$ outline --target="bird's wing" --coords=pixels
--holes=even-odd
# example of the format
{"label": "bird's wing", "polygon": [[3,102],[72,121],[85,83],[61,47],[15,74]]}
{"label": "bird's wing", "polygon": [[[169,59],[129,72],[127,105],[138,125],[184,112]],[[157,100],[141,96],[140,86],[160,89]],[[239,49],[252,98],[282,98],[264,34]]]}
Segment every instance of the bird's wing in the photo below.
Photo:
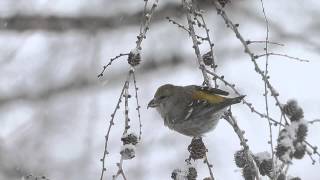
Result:
{"label": "bird's wing", "polygon": [[[195,118],[199,116],[208,115],[220,110],[233,104],[240,103],[244,96],[240,96],[235,98],[231,98],[225,97],[219,94],[227,94],[229,93],[222,90],[216,89],[208,89],[210,90],[204,89],[194,89],[191,94],[191,100],[185,112],[186,112],[185,120]],[[214,93],[214,92],[218,92],[219,93]]]}
{"label": "bird's wing", "polygon": [[208,87],[206,86],[199,86],[193,85],[194,89],[198,91],[201,91],[208,94],[212,94],[219,95],[228,96],[229,94],[228,92],[220,89]]}
{"label": "bird's wing", "polygon": [[[192,99],[196,101],[205,101],[209,103],[214,105],[217,104],[222,103],[229,99],[221,95],[222,92],[224,92],[224,94],[228,94],[229,93],[218,89],[212,89],[208,90],[204,89],[195,89],[192,93]],[[218,92],[220,93],[215,93]]]}
{"label": "bird's wing", "polygon": [[203,101],[208,103],[214,106],[219,107],[221,106],[222,108],[234,104],[242,102],[240,101],[246,96],[240,96],[233,98],[231,98],[216,94],[205,91],[194,90],[192,93],[192,99],[195,101]]}

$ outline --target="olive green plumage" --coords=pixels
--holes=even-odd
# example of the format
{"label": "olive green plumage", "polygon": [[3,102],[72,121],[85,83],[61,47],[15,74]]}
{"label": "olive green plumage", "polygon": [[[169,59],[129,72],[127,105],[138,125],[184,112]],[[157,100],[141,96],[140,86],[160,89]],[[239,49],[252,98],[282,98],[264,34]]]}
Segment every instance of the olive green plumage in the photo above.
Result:
{"label": "olive green plumage", "polygon": [[167,84],[158,88],[153,99],[149,102],[148,107],[156,108],[164,120],[164,124],[170,128],[184,135],[195,137],[201,136],[205,133],[215,128],[219,120],[230,105],[238,103],[245,97],[241,96],[233,98],[226,97],[229,93],[220,89],[196,86],[197,85],[183,86],[178,86]]}

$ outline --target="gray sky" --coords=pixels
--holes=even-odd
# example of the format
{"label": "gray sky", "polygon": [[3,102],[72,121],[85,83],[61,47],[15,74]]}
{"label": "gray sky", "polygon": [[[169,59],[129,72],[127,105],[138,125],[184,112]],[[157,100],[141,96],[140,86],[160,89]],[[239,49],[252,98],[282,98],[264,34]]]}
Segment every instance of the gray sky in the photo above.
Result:
{"label": "gray sky", "polygon": [[[135,19],[143,8],[143,1],[117,0],[96,0],[92,1],[64,0],[57,1],[39,0],[1,0],[0,6],[0,179],[18,179],[29,174],[37,176],[43,175],[53,180],[99,179],[101,168],[100,158],[103,152],[104,140],[111,114],[114,109],[129,67],[125,58],[117,59],[100,80],[97,76],[109,59],[119,54],[128,52],[135,47],[135,43],[139,30],[139,19]],[[156,16],[142,45],[142,61],[136,72],[141,107],[141,114],[143,127],[142,140],[136,147],[136,158],[124,162],[124,168],[128,179],[147,180],[170,179],[172,169],[185,167],[184,161],[188,155],[187,147],[191,139],[165,128],[161,118],[154,110],[146,109],[146,105],[159,85],[170,83],[180,85],[201,84],[202,78],[192,47],[192,42],[187,33],[166,21],[164,17],[168,14],[182,24],[186,24],[185,16],[177,9],[181,1],[160,1]],[[296,99],[304,111],[306,121],[320,118],[319,56],[320,42],[319,30],[320,24],[318,10],[320,6],[317,0],[301,2],[288,0],[276,1],[265,1],[266,12],[270,23],[270,40],[285,44],[285,46],[270,45],[270,51],[285,54],[310,60],[309,64],[277,56],[270,56],[270,81],[280,94],[279,99],[283,103],[290,99]],[[224,75],[226,80],[235,84],[237,89],[260,111],[264,113],[264,84],[239,42],[210,5],[205,5],[206,12],[205,17],[213,40],[219,75]],[[240,149],[239,140],[231,127],[222,119],[216,129],[205,136],[204,140],[209,150],[208,157],[213,166],[216,179],[241,179],[241,170],[236,167],[233,160],[233,153]],[[239,0],[227,6],[226,10],[232,20],[240,24],[239,31],[248,40],[265,40],[265,26],[260,1]],[[251,149],[254,153],[270,151],[268,142],[269,133],[267,121],[250,112],[246,106],[240,104],[234,106],[232,110],[245,134]],[[109,141],[109,155],[106,161],[107,169],[106,180],[116,173],[116,164],[120,159],[121,137],[123,131],[124,109],[118,111]],[[294,160],[288,174],[310,180],[319,180],[319,157],[314,156],[318,162],[312,166],[310,158],[306,156],[301,160]],[[319,134],[320,123],[310,125],[307,140],[314,145],[320,145]],[[130,99],[129,107],[132,126],[130,130],[138,133],[138,123],[134,99]],[[196,163],[200,179],[209,175],[206,168],[201,161]],[[279,110],[275,107],[273,98],[269,98],[271,116],[279,120]],[[254,44],[250,46],[256,54],[263,54],[263,44]],[[274,127],[274,142],[279,128]],[[263,68],[265,59],[259,59],[259,63]],[[221,88],[231,92],[231,90],[221,84]],[[53,16],[60,21],[50,20]],[[203,46],[201,52],[208,50]],[[30,26],[19,22],[28,22]],[[134,93],[132,88],[129,93]]]}

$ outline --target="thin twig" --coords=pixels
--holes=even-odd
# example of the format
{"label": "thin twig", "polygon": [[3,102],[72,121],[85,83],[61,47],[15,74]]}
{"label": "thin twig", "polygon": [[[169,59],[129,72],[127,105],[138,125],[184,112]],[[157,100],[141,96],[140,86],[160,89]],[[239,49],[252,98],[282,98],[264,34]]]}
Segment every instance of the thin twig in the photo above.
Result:
{"label": "thin twig", "polygon": [[[253,107],[252,103],[248,102],[247,100],[243,99],[242,101],[251,111],[252,112],[258,115],[262,118],[269,119],[276,125],[280,124],[279,123],[279,122],[269,116],[269,117],[265,114],[258,111],[257,111],[255,107]],[[216,79],[218,79],[223,82],[226,86],[230,87],[238,96],[243,95],[235,88],[235,84],[229,83],[229,82],[225,80],[224,76],[220,76],[213,72],[208,70],[206,70],[207,73],[211,75]],[[280,125],[284,126],[283,124]]]}
{"label": "thin twig", "polygon": [[[250,58],[253,63],[255,71],[261,76],[262,80],[266,82],[267,86],[271,93],[271,96],[273,96],[276,102],[276,106],[278,106],[280,110],[281,114],[283,114],[283,109],[281,106],[281,105],[280,101],[278,97],[279,95],[275,89],[270,82],[268,76],[265,76],[264,71],[262,71],[257,62],[255,56],[251,51],[243,37],[240,33],[238,29],[238,25],[235,25],[230,19],[222,8],[222,7],[216,0],[212,0],[213,3],[219,15],[222,17],[226,24],[228,28],[230,28],[235,34],[237,38],[238,39],[239,39],[245,49],[244,52],[249,55]],[[284,115],[285,123],[288,124],[290,123]]]}
{"label": "thin twig", "polygon": [[[266,113],[268,121],[269,133],[269,139],[270,147],[272,155],[272,159],[273,167],[275,167],[275,163],[274,159],[275,155],[273,143],[272,130],[272,125],[269,114],[269,110],[268,95],[268,91],[266,79],[264,79],[264,91],[265,105]],[[266,27],[266,34],[265,43],[265,47],[264,49],[266,54],[268,54],[269,50],[268,44],[269,40],[269,24],[265,10],[264,4],[263,0],[260,0],[265,21]],[[269,60],[269,56],[266,56],[265,59],[265,77],[268,77],[268,70]],[[275,170],[276,169],[272,168],[273,174],[275,174]],[[271,178],[274,179],[274,177]]]}
{"label": "thin twig", "polygon": [[[128,91],[129,91],[130,78],[132,74],[132,72],[130,69],[129,74],[127,80],[125,82],[124,88],[125,86],[123,97],[124,95],[125,101],[125,121],[123,135],[127,134],[128,129],[130,128],[129,123],[129,113],[128,100],[130,96]],[[126,180],[126,178],[122,167],[123,161],[123,156],[121,156],[120,161],[118,164],[117,162],[118,170],[116,175],[113,175],[113,180],[116,180],[117,178],[120,174],[122,175],[124,180]]]}
{"label": "thin twig", "polygon": [[[178,28],[180,28],[186,31],[190,36],[190,32],[187,27],[181,24],[169,17],[166,17],[167,20],[171,23],[178,26]],[[203,41],[207,38],[198,35],[195,36],[202,41]]]}
{"label": "thin twig", "polygon": [[122,98],[125,90],[126,89],[126,85],[130,78],[131,74],[132,73],[128,73],[127,79],[126,80],[121,91],[118,101],[114,110],[112,114],[111,113],[111,118],[108,129],[107,133],[105,137],[105,142],[103,156],[100,160],[102,163],[102,169],[100,179],[101,180],[103,179],[104,173],[106,171],[105,162],[106,157],[108,153],[107,149],[108,145],[108,141],[111,130],[111,128],[114,124],[114,118],[118,109],[120,108],[120,103],[122,102]]}
{"label": "thin twig", "polygon": [[140,23],[140,31],[139,31],[141,35],[143,32],[144,23],[146,22],[146,18],[147,10],[148,0],[143,1],[145,2],[144,5],[143,15]]}
{"label": "thin twig", "polygon": [[310,143],[305,140],[304,139],[304,143],[305,143],[313,150],[313,154],[315,154],[319,156],[320,158],[320,154],[318,150],[318,147],[316,146],[311,145]]}
{"label": "thin twig", "polygon": [[118,169],[117,173],[115,173],[117,174],[112,176],[112,180],[116,180],[119,175],[121,175],[122,176],[124,180],[128,180],[127,179],[125,175],[122,167],[123,163],[123,156],[122,158],[121,156],[120,161],[121,162],[117,163]]}
{"label": "thin twig", "polygon": [[102,71],[98,76],[98,78],[102,77],[107,67],[111,65],[113,61],[123,56],[127,56],[130,54],[128,53],[123,53],[125,54],[121,53],[120,54],[110,59],[109,63],[103,66],[103,70]]}
{"label": "thin twig", "polygon": [[[139,141],[141,138],[141,134],[142,134],[141,130],[142,124],[141,126],[140,111],[140,107],[138,99],[136,80],[134,72],[135,71],[134,64],[129,63],[131,66],[126,80],[122,89],[115,109],[111,115],[111,118],[107,133],[105,137],[105,141],[103,157],[100,159],[102,163],[102,169],[101,173],[100,180],[102,180],[106,169],[105,164],[105,160],[108,153],[107,149],[108,145],[108,141],[111,129],[114,124],[114,118],[117,111],[120,107],[121,100],[124,95],[125,99],[125,126],[123,134],[126,134],[128,129],[130,128],[129,123],[130,119],[129,118],[129,109],[128,105],[129,93],[128,91],[131,74],[133,77],[137,107],[139,121],[140,129]],[[149,29],[151,18],[158,4],[159,0],[155,0],[153,4],[149,13],[147,11],[148,0],[143,0],[145,1],[144,6],[144,11],[141,22],[139,35],[137,37],[136,46],[134,50],[129,53],[119,55],[111,59],[109,63],[103,67],[102,71],[97,78],[102,77],[107,67],[111,65],[113,61],[121,57],[121,56],[130,55],[131,52],[135,52],[140,53],[142,41],[146,38],[146,34]],[[122,155],[119,163],[117,163],[118,169],[118,173],[112,177],[115,179],[120,175],[122,175],[123,179],[126,180],[126,177],[123,171],[122,167],[123,159]]]}
{"label": "thin twig", "polygon": [[[209,34],[209,30],[205,22],[203,15],[200,13],[202,12],[195,14],[199,16],[200,16],[202,22],[202,26],[205,30],[206,32],[206,36],[207,36],[205,40],[208,42],[210,48],[210,52],[212,59],[212,63],[211,67],[212,67],[214,72],[216,72],[217,65],[216,65],[214,56],[213,49],[214,44],[212,42]],[[218,88],[218,84],[217,84],[216,80],[214,80],[215,88]]]}
{"label": "thin twig", "polygon": [[205,155],[204,164],[205,162],[207,166],[210,174],[211,180],[214,180],[215,179],[213,173],[212,168],[213,168],[212,164],[210,164],[208,160],[207,155]]}
{"label": "thin twig", "polygon": [[266,57],[274,55],[272,56],[280,56],[285,57],[289,59],[291,59],[302,62],[311,62],[307,59],[304,59],[296,57],[291,56],[284,54],[277,53],[271,52],[266,53],[261,55],[255,55],[255,58],[258,59],[258,58],[266,56]]}
{"label": "thin twig", "polygon": [[316,119],[314,120],[307,122],[311,124],[316,123],[320,123],[320,119]]}
{"label": "thin twig", "polygon": [[283,44],[278,42],[274,42],[267,40],[269,41],[257,41],[247,40],[246,42],[249,46],[249,44],[258,43],[266,43],[275,45],[284,46],[286,45]]}
{"label": "thin twig", "polygon": [[[126,80],[124,93],[125,103],[125,125],[123,135],[127,134],[127,130],[130,128],[129,123],[130,119],[129,118],[129,113],[128,100],[130,96],[128,90],[129,92],[129,85],[130,80],[128,80],[127,82]],[[132,72],[130,69],[129,74],[130,74],[129,77],[130,78],[132,74]]]}
{"label": "thin twig", "polygon": [[141,118],[140,109],[141,107],[139,103],[138,93],[138,89],[135,75],[135,71],[136,70],[132,69],[132,74],[134,85],[135,93],[136,105],[136,109],[138,113],[139,127],[139,141],[141,140],[142,132],[142,127]]}
{"label": "thin twig", "polygon": [[204,78],[204,82],[210,87],[212,87],[211,82],[208,75],[207,74],[205,70],[205,66],[201,55],[200,52],[196,35],[195,30],[193,26],[193,22],[191,16],[191,10],[189,6],[190,6],[189,2],[186,2],[189,0],[182,0],[183,8],[185,9],[187,17],[188,25],[188,26],[193,43],[193,46],[195,53],[196,54],[199,66],[202,72],[202,74]]}
{"label": "thin twig", "polygon": [[313,165],[317,162],[316,161],[312,156],[313,153],[308,149],[306,149],[307,154],[309,155],[310,159],[311,160]]}
{"label": "thin twig", "polygon": [[149,29],[150,24],[152,16],[155,11],[155,10],[158,5],[159,0],[155,0],[153,4],[149,13],[146,12],[146,9],[148,0],[145,0],[145,4],[143,18],[144,23],[141,24],[140,28],[140,32],[138,36],[137,35],[136,47],[137,51],[140,51],[142,49],[141,46],[143,39],[147,38],[146,37],[146,34]]}
{"label": "thin twig", "polygon": [[240,145],[244,148],[244,151],[248,160],[252,163],[253,167],[255,172],[256,180],[259,180],[260,178],[259,174],[259,170],[255,161],[253,157],[251,151],[250,153],[249,147],[247,143],[247,139],[244,136],[244,131],[240,129],[235,118],[234,118],[230,109],[229,109],[227,113],[226,113],[224,117],[227,121],[233,128],[236,134],[237,134],[240,141]]}
{"label": "thin twig", "polygon": [[286,166],[284,172],[285,175],[287,175],[290,165],[288,162],[285,166]]}

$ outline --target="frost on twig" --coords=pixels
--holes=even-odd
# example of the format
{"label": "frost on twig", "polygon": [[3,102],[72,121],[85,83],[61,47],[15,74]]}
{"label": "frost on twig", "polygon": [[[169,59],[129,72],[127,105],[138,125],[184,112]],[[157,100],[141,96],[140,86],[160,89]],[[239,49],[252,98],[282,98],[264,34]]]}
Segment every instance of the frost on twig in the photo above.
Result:
{"label": "frost on twig", "polygon": [[[105,142],[103,156],[100,160],[102,163],[102,168],[100,178],[100,180],[103,180],[106,171],[106,167],[105,163],[108,152],[108,142],[112,126],[114,125],[115,116],[117,111],[120,107],[123,98],[124,96],[125,102],[124,108],[125,110],[125,125],[123,133],[121,140],[123,144],[120,151],[121,156],[120,160],[117,164],[118,170],[116,174],[112,176],[113,180],[117,179],[117,177],[121,175],[123,178],[125,180],[127,179],[124,172],[122,168],[123,160],[131,159],[135,157],[135,145],[141,140],[142,130],[141,132],[142,123],[141,125],[140,106],[138,96],[138,90],[137,83],[135,75],[135,67],[141,63],[141,54],[142,46],[141,48],[142,41],[146,38],[146,34],[149,29],[152,17],[158,4],[159,0],[154,0],[150,11],[147,10],[149,0],[144,0],[144,11],[141,22],[140,27],[139,35],[137,36],[136,47],[128,53],[122,53],[116,57],[112,58],[108,64],[103,66],[103,70],[101,72],[98,76],[98,78],[102,77],[107,67],[111,65],[113,61],[123,56],[128,56],[127,61],[130,66],[128,74],[121,91],[120,96],[113,112],[111,115],[111,120],[110,120],[107,132],[105,136]],[[127,133],[130,128],[129,107],[129,99],[131,96],[129,93],[129,85],[131,81],[131,77],[133,80],[135,93],[136,105],[137,105],[136,109],[138,113],[139,127],[139,136],[133,133]]]}
{"label": "frost on twig", "polygon": [[286,116],[290,119],[291,123],[290,125],[287,125],[280,131],[278,139],[278,144],[276,150],[277,150],[276,154],[279,158],[279,159],[285,163],[291,163],[292,158],[301,159],[305,155],[306,151],[306,146],[304,142],[306,138],[308,130],[308,126],[307,122],[303,119],[303,112],[302,108],[298,106],[297,102],[294,100],[290,100],[283,106],[283,110]]}
{"label": "frost on twig", "polygon": [[190,164],[188,164],[183,168],[185,169],[174,169],[171,175],[171,178],[174,180],[196,180],[197,178],[197,174],[198,176],[196,168]]}
{"label": "frost on twig", "polygon": [[141,59],[140,50],[136,49],[135,49],[131,51],[130,52],[128,56],[128,64],[129,64],[134,67],[135,66],[139,65],[141,61]]}
{"label": "frost on twig", "polygon": [[[268,29],[267,32],[267,37],[265,43],[266,44],[265,51],[266,49],[265,55],[260,56],[254,54],[248,45],[248,41],[243,40],[245,39],[239,31],[239,25],[232,22],[226,12],[221,5],[217,0],[212,0],[213,3],[217,11],[218,15],[220,15],[224,21],[227,27],[231,29],[234,33],[236,37],[242,44],[244,48],[244,52],[249,55],[250,59],[254,66],[254,70],[258,73],[265,84],[266,90],[264,95],[266,100],[266,104],[268,108],[267,96],[269,91],[271,96],[276,100],[276,106],[278,106],[281,113],[280,121],[274,121],[274,119],[271,119],[268,113],[265,116],[254,109],[251,110],[257,114],[261,114],[261,117],[267,118],[269,122],[269,127],[271,130],[270,121],[271,121],[276,125],[280,125],[279,128],[289,126],[291,120],[289,121],[292,115],[285,115],[285,110],[281,103],[279,99],[279,94],[272,85],[270,81],[270,77],[267,73],[268,69],[268,64],[266,61],[266,69],[264,70],[260,67],[256,60],[260,57],[265,56],[267,60],[269,55],[277,55],[304,62],[308,60],[303,59],[290,56],[282,54],[272,53],[268,52],[267,50],[269,42],[268,37]],[[320,154],[317,150],[317,147],[312,145],[305,140],[302,142],[307,146],[314,150],[313,154],[317,154],[320,158]],[[267,21],[265,12],[264,13],[263,1],[261,0],[262,5],[265,19]],[[304,147],[298,144],[299,150],[303,151]],[[283,132],[281,136],[287,137]],[[285,149],[290,149],[287,145]],[[314,159],[310,156],[310,157],[314,163]],[[285,122],[283,124],[282,121],[284,118]],[[297,119],[295,114],[293,118]],[[267,23],[267,25],[268,27],[268,21]],[[268,142],[272,143],[271,141]],[[308,155],[309,154],[307,150]]]}
{"label": "frost on twig", "polygon": [[122,157],[124,160],[131,159],[135,157],[135,146],[132,144],[126,144],[122,146],[120,153]]}
{"label": "frost on twig", "polygon": [[203,142],[201,137],[195,138],[197,137],[193,138],[189,146],[188,145],[188,150],[190,154],[188,158],[185,160],[186,164],[184,168],[185,169],[175,169],[172,173],[171,178],[175,180],[196,180],[197,176],[197,172],[196,168],[192,165],[192,161],[201,160],[205,163],[209,171],[210,176],[209,180],[214,180],[214,177],[212,169],[213,168],[212,164],[210,164],[208,160],[207,155],[208,150]]}
{"label": "frost on twig", "polygon": [[236,164],[241,166],[243,169],[243,177],[247,180],[255,180],[253,179],[259,180],[260,176],[258,166],[253,155],[250,150],[248,145],[247,142],[248,141],[244,136],[245,131],[241,130],[237,123],[237,122],[230,109],[224,114],[224,119],[232,126],[240,141],[240,144],[243,148],[240,153],[241,154],[235,155],[235,159],[236,158],[240,157],[241,158],[236,160]]}

